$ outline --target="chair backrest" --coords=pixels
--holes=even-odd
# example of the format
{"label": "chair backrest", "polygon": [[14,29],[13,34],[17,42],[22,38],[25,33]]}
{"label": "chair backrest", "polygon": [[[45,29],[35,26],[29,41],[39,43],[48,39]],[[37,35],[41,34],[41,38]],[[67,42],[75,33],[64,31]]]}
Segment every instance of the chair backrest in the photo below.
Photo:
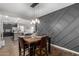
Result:
{"label": "chair backrest", "polygon": [[45,36],[41,38],[40,44],[40,48],[48,47],[47,46],[47,38],[48,40],[47,36]]}

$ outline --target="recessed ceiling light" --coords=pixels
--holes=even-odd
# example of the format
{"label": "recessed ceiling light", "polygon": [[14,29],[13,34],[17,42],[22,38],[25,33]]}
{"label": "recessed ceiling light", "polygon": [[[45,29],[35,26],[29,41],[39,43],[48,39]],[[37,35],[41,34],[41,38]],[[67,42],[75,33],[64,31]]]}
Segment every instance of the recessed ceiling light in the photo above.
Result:
{"label": "recessed ceiling light", "polygon": [[20,20],[19,16],[17,19],[18,20]]}
{"label": "recessed ceiling light", "polygon": [[16,18],[19,20],[21,18]]}
{"label": "recessed ceiling light", "polygon": [[7,18],[10,16],[5,16]]}
{"label": "recessed ceiling light", "polygon": [[0,18],[2,16],[0,13]]}

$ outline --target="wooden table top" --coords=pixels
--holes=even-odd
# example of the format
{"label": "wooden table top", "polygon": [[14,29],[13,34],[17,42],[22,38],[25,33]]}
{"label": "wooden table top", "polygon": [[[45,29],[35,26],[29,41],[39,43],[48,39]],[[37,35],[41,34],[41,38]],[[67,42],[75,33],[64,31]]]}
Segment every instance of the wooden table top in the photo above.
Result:
{"label": "wooden table top", "polygon": [[42,36],[20,36],[18,37],[23,38],[26,43],[29,44],[40,41]]}

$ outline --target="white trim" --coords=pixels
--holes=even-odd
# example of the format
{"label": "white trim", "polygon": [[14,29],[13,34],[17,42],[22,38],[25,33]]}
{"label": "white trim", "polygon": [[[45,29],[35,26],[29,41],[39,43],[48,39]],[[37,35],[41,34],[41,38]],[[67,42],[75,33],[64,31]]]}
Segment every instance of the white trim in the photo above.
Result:
{"label": "white trim", "polygon": [[5,40],[0,40],[0,48],[3,46],[5,46]]}
{"label": "white trim", "polygon": [[79,52],[78,52],[71,50],[68,49],[57,45],[51,44],[51,46],[58,48],[62,50],[68,51],[69,52],[74,53],[79,55]]}

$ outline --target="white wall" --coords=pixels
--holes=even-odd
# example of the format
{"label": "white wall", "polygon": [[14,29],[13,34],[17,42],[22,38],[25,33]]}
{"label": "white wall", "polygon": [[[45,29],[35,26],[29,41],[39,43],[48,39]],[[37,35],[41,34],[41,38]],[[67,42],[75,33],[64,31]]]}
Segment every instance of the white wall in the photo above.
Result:
{"label": "white wall", "polygon": [[3,39],[3,19],[2,21],[3,18],[0,14],[0,48],[5,45],[5,41]]}
{"label": "white wall", "polygon": [[32,33],[33,32],[32,27],[34,27],[34,25],[30,24],[31,20],[24,19],[20,18],[13,17],[7,16],[9,17],[3,16],[3,21],[4,23],[15,24],[16,23],[20,26],[24,26],[24,33]]}

